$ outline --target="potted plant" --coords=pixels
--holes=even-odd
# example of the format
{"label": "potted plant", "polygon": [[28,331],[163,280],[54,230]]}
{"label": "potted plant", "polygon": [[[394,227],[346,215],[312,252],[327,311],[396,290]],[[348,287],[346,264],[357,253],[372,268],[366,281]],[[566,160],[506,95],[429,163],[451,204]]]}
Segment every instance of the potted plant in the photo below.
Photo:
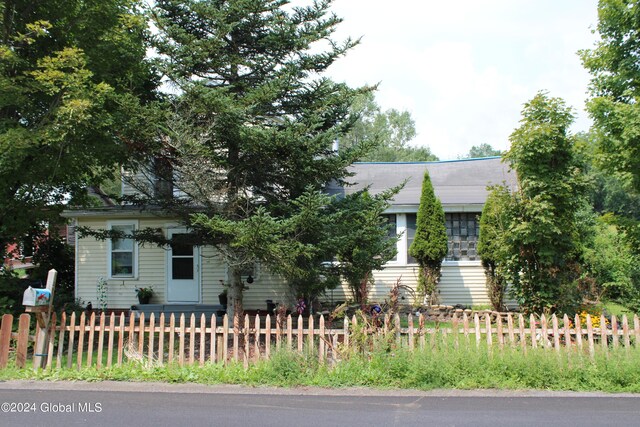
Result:
{"label": "potted plant", "polygon": [[150,286],[146,287],[144,287],[136,288],[135,291],[138,298],[140,304],[148,304],[150,301],[154,293],[153,288]]}

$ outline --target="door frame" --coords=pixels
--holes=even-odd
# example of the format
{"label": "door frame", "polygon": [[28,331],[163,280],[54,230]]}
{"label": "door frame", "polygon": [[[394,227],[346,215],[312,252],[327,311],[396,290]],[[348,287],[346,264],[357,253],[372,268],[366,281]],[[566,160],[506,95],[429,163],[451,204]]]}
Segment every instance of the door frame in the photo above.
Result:
{"label": "door frame", "polygon": [[[173,300],[169,300],[169,291],[171,279],[171,271],[172,251],[171,247],[165,250],[165,260],[164,264],[165,268],[165,301],[168,303],[190,303],[195,304],[202,303],[202,268],[201,251],[199,245],[193,245],[194,250],[193,254],[194,258],[194,279],[196,283],[198,297],[195,301]],[[166,225],[167,234],[166,232],[167,238],[171,238],[173,234],[182,234],[189,233],[189,230],[185,227],[173,225]]]}

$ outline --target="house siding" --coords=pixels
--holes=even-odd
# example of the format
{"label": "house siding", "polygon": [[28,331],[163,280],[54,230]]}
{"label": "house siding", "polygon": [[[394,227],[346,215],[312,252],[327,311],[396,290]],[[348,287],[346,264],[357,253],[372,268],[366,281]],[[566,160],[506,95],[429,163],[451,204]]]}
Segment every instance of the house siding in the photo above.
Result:
{"label": "house siding", "polygon": [[[138,273],[136,278],[108,279],[108,308],[123,309],[137,303],[135,288],[143,286],[152,286],[155,292],[152,302],[161,303],[166,302],[167,280],[167,250],[153,245],[138,245]],[[480,262],[452,263],[445,262],[442,268],[442,277],[438,287],[440,303],[448,305],[485,305],[490,303],[485,287],[485,277]],[[99,277],[108,278],[107,242],[88,237],[77,239],[77,273],[76,294],[85,304],[91,301],[94,307],[98,307],[97,282]],[[291,304],[296,296],[291,295],[283,279],[258,266],[254,283],[248,284],[244,296],[245,309],[266,310],[266,300]],[[200,250],[201,261],[200,274],[200,302],[206,304],[219,304],[218,296],[223,290],[220,281],[228,282],[230,273],[212,247],[205,247]],[[389,298],[389,291],[399,279],[401,284],[416,289],[418,278],[418,267],[414,265],[389,265],[384,269],[373,273],[375,285],[370,288],[369,301],[381,302]],[[344,284],[335,290],[327,292],[321,299],[335,302],[351,300],[352,296],[348,285]],[[172,222],[161,218],[130,218],[138,221],[138,228],[150,227],[166,229]],[[106,229],[108,222],[108,217],[97,219],[78,218],[78,225],[98,229]],[[400,303],[414,303],[406,296]]]}
{"label": "house siding", "polygon": [[[439,293],[438,298],[440,303],[446,305],[454,305],[459,304],[468,306],[489,304],[489,300],[486,292],[484,272],[479,262],[475,263],[469,262],[455,265],[444,263],[441,270],[442,274],[440,282],[437,287]],[[382,301],[389,298],[389,293],[396,282],[409,287],[415,291],[417,287],[419,270],[417,265],[407,265],[405,266],[389,266],[383,270],[374,272],[375,285],[370,291],[369,298],[373,301]],[[421,302],[409,300],[410,295],[401,294],[401,303],[408,303]]]}

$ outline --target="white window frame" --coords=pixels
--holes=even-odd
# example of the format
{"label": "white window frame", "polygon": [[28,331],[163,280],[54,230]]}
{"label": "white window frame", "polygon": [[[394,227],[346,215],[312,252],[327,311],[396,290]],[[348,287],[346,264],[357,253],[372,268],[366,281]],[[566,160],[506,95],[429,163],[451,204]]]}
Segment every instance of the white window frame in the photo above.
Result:
{"label": "white window frame", "polygon": [[[107,250],[107,276],[109,279],[120,280],[134,280],[138,278],[138,244],[134,239],[132,251],[133,253],[132,266],[132,275],[113,275],[112,264],[113,244],[112,239],[108,239]],[[108,230],[112,230],[114,226],[119,226],[126,225],[133,226],[133,230],[138,230],[138,220],[112,220],[107,223]]]}

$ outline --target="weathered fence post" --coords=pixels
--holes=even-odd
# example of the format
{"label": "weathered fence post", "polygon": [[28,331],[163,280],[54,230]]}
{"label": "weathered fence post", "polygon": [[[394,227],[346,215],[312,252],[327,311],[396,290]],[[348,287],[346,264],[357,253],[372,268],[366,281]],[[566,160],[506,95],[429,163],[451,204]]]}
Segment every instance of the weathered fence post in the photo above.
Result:
{"label": "weathered fence post", "polygon": [[36,344],[34,354],[33,365],[35,370],[43,368],[46,363],[48,354],[45,352],[48,347],[49,329],[53,305],[53,301],[57,276],[57,271],[51,268],[48,273],[46,285],[46,289],[49,293],[49,300],[47,306],[38,306],[34,302],[34,306],[27,306],[25,312],[35,312],[37,321]]}
{"label": "weathered fence post", "polygon": [[5,368],[8,362],[9,356],[10,342],[13,323],[13,316],[9,314],[4,314],[2,317],[2,323],[0,326],[0,369]]}

